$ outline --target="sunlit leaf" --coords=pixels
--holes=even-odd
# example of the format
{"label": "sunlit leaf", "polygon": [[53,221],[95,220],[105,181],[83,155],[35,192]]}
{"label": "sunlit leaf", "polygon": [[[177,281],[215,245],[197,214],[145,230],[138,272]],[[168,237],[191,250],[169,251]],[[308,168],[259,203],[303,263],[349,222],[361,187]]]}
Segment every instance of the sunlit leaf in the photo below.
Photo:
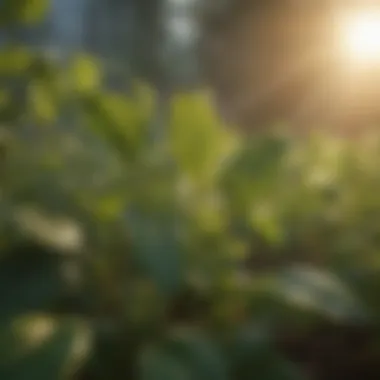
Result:
{"label": "sunlit leaf", "polygon": [[253,207],[251,218],[251,222],[253,227],[263,236],[270,242],[278,245],[281,241],[283,237],[283,229],[279,220],[279,216],[276,212],[275,205],[271,205],[270,203],[263,200],[262,202],[257,202]]}
{"label": "sunlit leaf", "polygon": [[42,212],[32,208],[25,207],[15,211],[15,220],[21,230],[25,235],[30,236],[37,240],[42,242],[47,245],[63,250],[66,252],[77,252],[83,245],[83,233],[79,225],[71,220],[64,218],[49,217]]}
{"label": "sunlit leaf", "polygon": [[144,127],[144,118],[134,100],[118,94],[111,93],[105,95],[92,97],[85,100],[85,119],[90,128],[96,132],[101,137],[117,152],[123,157],[129,159],[135,157],[136,153],[139,149],[146,131]]}
{"label": "sunlit leaf", "polygon": [[29,100],[32,114],[33,114],[37,121],[43,124],[50,124],[56,121],[58,114],[58,107],[54,98],[53,94],[51,90],[47,85],[39,82],[32,84],[29,88]]}
{"label": "sunlit leaf", "polygon": [[23,75],[30,67],[33,63],[34,57],[28,50],[22,47],[18,46],[10,46],[12,47],[3,48],[0,52],[0,76],[6,76]]}
{"label": "sunlit leaf", "polygon": [[278,278],[277,289],[278,294],[287,302],[303,310],[309,310],[314,311],[335,320],[360,320],[367,317],[365,307],[337,276],[331,273],[311,267],[294,267],[284,271]]}
{"label": "sunlit leaf", "polygon": [[125,196],[121,195],[116,195],[110,196],[103,197],[97,201],[93,205],[93,210],[99,219],[104,220],[112,220],[119,216],[123,212],[126,202]]}
{"label": "sunlit leaf", "polygon": [[138,107],[142,117],[149,121],[154,115],[155,108],[157,99],[157,95],[154,90],[154,89],[150,87],[146,84],[141,82],[135,82],[134,90],[134,94],[136,98],[136,106]]}
{"label": "sunlit leaf", "polygon": [[28,24],[32,24],[37,22],[41,20],[45,14],[51,1],[47,0],[2,0],[0,4],[0,24],[6,24],[14,22],[19,22]]}
{"label": "sunlit leaf", "polygon": [[76,57],[73,62],[71,68],[71,78],[73,82],[74,88],[80,93],[86,93],[98,90],[101,84],[101,76],[99,64],[92,58],[87,56],[81,55],[83,56]]}
{"label": "sunlit leaf", "polygon": [[91,336],[89,329],[83,322],[73,319],[56,319],[48,315],[40,314],[29,314],[13,321],[7,325],[3,325],[1,333],[2,341],[0,347],[2,353],[0,363],[0,374],[2,378],[25,379],[30,377],[49,380],[69,376],[73,374],[88,356],[90,350]]}
{"label": "sunlit leaf", "polygon": [[202,179],[206,176],[213,177],[219,170],[221,165],[235,145],[235,140],[227,131],[222,129],[222,125],[207,97],[202,96],[198,94],[179,94],[174,96],[171,103],[170,124],[169,137],[174,155],[183,170],[195,178]]}

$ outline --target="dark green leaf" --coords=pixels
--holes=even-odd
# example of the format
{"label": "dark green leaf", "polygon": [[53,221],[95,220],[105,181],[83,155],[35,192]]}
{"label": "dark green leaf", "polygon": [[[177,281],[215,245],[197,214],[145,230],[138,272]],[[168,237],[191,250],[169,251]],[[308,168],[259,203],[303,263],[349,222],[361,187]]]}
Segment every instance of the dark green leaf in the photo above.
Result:
{"label": "dark green leaf", "polygon": [[253,325],[244,326],[238,331],[230,347],[229,355],[231,362],[233,375],[242,380],[248,380],[256,377],[263,380],[300,380],[303,378],[295,366],[280,357],[276,350],[271,337],[267,330],[265,325]]}
{"label": "dark green leaf", "polygon": [[185,365],[173,355],[169,354],[164,348],[152,346],[150,347],[146,347],[142,352],[139,359],[139,380],[191,380],[193,379]]}
{"label": "dark green leaf", "polygon": [[2,326],[0,347],[1,351],[0,368],[0,377],[4,379],[21,380],[33,378],[44,380],[59,379],[72,375],[87,356],[90,348],[90,334],[88,329],[82,322],[72,319],[55,319],[47,315],[39,314],[31,314],[15,319],[7,325]]}
{"label": "dark green leaf", "polygon": [[228,378],[228,368],[225,361],[223,359],[221,350],[217,345],[202,332],[191,329],[180,329],[172,331],[172,332],[168,340],[167,346],[173,354],[180,358],[186,364],[194,379],[204,380],[211,379],[224,380]]}
{"label": "dark green leaf", "polygon": [[45,311],[50,309],[55,306],[60,296],[64,295],[65,285],[61,276],[61,258],[53,254],[48,254],[44,248],[31,244],[16,248],[0,261],[0,301],[1,305],[0,320],[7,320],[21,314],[32,311]]}
{"label": "dark green leaf", "polygon": [[140,212],[136,211],[129,214],[129,230],[132,238],[134,250],[134,258],[143,271],[157,284],[160,290],[169,295],[176,294],[182,284],[183,278],[183,265],[184,261],[183,252],[180,242],[178,227],[175,220],[172,216],[158,215],[147,215]]}

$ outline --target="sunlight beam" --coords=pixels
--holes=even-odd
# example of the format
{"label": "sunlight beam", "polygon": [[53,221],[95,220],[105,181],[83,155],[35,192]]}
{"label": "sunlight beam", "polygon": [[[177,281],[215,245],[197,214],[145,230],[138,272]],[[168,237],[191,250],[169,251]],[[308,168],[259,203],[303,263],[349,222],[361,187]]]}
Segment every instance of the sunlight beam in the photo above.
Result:
{"label": "sunlight beam", "polygon": [[380,63],[380,11],[371,11],[359,11],[353,12],[343,22],[342,34],[343,42],[346,53],[348,56],[347,58],[356,64],[367,64],[372,65],[376,63]]}

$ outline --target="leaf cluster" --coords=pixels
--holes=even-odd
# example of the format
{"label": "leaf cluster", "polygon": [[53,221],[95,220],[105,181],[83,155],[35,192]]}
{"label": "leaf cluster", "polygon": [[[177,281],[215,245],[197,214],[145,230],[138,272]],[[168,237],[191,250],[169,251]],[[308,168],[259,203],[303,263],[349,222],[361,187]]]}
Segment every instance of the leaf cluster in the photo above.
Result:
{"label": "leaf cluster", "polygon": [[177,94],[170,99],[164,138],[157,140],[150,135],[158,101],[156,91],[137,81],[129,95],[104,90],[101,66],[95,59],[84,55],[75,57],[63,68],[52,60],[14,45],[0,52],[0,121],[3,133],[1,137],[0,232],[0,378],[5,380],[34,379],[87,379],[94,380],[132,378],[145,380],[176,379],[308,379],[313,375],[305,365],[297,365],[277,343],[284,331],[302,335],[327,324],[372,329],[372,338],[367,357],[379,357],[379,251],[380,177],[377,167],[380,151],[380,139],[375,133],[355,142],[319,135],[300,141],[283,134],[268,133],[249,139],[237,135],[216,117],[206,93]]}

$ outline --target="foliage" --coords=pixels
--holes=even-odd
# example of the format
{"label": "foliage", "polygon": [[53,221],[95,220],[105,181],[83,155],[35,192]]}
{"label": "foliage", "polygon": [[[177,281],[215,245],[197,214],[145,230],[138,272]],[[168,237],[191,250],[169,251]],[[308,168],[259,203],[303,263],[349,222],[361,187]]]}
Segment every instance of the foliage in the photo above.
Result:
{"label": "foliage", "polygon": [[171,100],[165,138],[159,141],[150,134],[157,98],[152,89],[137,81],[129,95],[106,91],[102,86],[102,72],[95,60],[85,56],[74,57],[67,67],[19,46],[13,46],[2,50],[0,60],[0,117],[2,130],[1,191],[0,336],[0,378],[9,380],[78,378],[93,380],[131,378],[146,380],[173,379],[307,379],[310,374],[287,359],[276,343],[278,329],[308,331],[325,322],[347,325],[371,326],[377,331],[380,313],[379,248],[380,177],[377,167],[380,150],[380,138],[375,134],[356,142],[318,135],[301,141],[286,135],[268,133],[249,140],[237,135],[216,117],[205,93],[179,94]]}

